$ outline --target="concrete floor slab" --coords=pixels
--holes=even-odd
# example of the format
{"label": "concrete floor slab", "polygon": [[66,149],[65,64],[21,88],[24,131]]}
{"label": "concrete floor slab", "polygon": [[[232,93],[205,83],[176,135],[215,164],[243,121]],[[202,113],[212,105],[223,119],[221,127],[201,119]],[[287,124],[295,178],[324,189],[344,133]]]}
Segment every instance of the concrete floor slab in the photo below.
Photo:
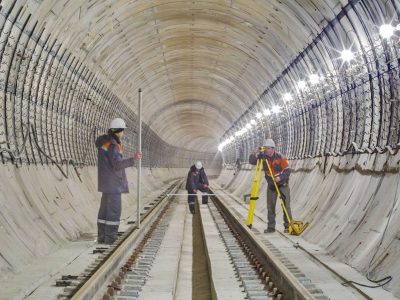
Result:
{"label": "concrete floor slab", "polygon": [[183,240],[181,257],[179,262],[179,266],[177,282],[175,300],[186,300],[191,299],[192,293],[192,259],[193,253],[192,230],[192,215],[188,211],[188,207],[185,212],[185,220],[183,236]]}
{"label": "concrete floor slab", "polygon": [[162,242],[156,258],[154,262],[145,285],[140,294],[140,299],[174,299],[176,293],[179,267],[183,246],[183,239],[185,231],[185,222],[187,210],[187,206],[186,199],[180,198],[176,207]]}
{"label": "concrete floor slab", "polygon": [[207,254],[209,261],[209,267],[210,277],[212,281],[212,285],[216,298],[220,300],[227,299],[245,299],[246,295],[240,286],[241,283],[238,279],[233,268],[233,266],[225,245],[221,237],[212,215],[211,214],[208,205],[200,205],[200,211]]}

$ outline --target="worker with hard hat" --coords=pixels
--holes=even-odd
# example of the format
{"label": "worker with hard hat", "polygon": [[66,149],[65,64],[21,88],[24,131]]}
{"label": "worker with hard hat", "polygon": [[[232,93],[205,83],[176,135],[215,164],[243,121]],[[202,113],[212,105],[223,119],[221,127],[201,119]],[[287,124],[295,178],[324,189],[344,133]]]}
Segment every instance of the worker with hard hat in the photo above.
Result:
{"label": "worker with hard hat", "polygon": [[195,164],[190,167],[187,177],[186,188],[188,192],[188,203],[190,212],[193,214],[195,213],[195,200],[197,196],[195,194],[199,191],[203,192],[202,199],[202,204],[208,204],[208,195],[209,191],[208,186],[209,184],[208,179],[201,161],[197,161]]}
{"label": "worker with hard hat", "polygon": [[111,244],[117,239],[118,229],[120,221],[121,211],[121,194],[129,192],[128,184],[126,176],[125,169],[134,165],[134,161],[142,159],[142,152],[137,152],[130,158],[123,159],[122,150],[123,150],[122,141],[124,135],[124,131],[127,127],[125,121],[120,118],[116,118],[111,121],[109,128],[108,133],[97,138],[96,143],[98,151],[98,191],[102,193],[100,208],[98,214],[97,227],[98,225],[98,237],[97,239],[99,243]]}
{"label": "worker with hard hat", "polygon": [[[276,202],[278,195],[273,182],[272,176],[274,176],[276,182],[280,192],[284,197],[284,203],[290,218],[292,219],[290,205],[290,196],[289,179],[291,171],[287,160],[283,155],[275,151],[275,142],[269,138],[264,140],[263,144],[264,148],[258,148],[249,156],[249,164],[256,165],[258,159],[267,159],[272,170],[272,174],[271,175],[268,169],[267,164],[263,161],[263,168],[268,185],[267,192],[267,199],[268,221],[267,229],[264,230],[265,233],[270,233],[275,232]],[[285,232],[288,232],[289,223],[285,214],[283,214],[284,218],[284,224]]]}

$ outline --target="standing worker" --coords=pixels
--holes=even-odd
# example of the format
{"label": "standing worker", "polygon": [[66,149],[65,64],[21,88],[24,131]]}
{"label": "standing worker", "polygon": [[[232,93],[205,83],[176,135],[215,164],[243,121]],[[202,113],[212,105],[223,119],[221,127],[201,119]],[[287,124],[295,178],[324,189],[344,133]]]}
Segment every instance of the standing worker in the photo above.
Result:
{"label": "standing worker", "polygon": [[96,145],[98,149],[98,191],[102,193],[100,208],[98,214],[97,227],[98,225],[98,237],[97,239],[99,243],[111,244],[117,239],[118,229],[120,221],[121,211],[121,194],[129,192],[128,184],[126,176],[125,169],[134,165],[134,161],[142,158],[142,152],[136,152],[131,158],[123,159],[122,152],[122,139],[124,135],[124,129],[127,128],[124,120],[120,118],[116,118],[111,121],[109,128],[108,134],[98,137],[96,141]]}
{"label": "standing worker", "polygon": [[[268,185],[267,192],[268,227],[264,231],[264,233],[270,233],[275,232],[276,202],[278,196],[272,177],[273,175],[284,200],[284,203],[291,220],[290,198],[289,177],[291,171],[287,159],[282,154],[275,152],[275,142],[271,139],[265,139],[263,145],[265,148],[264,152],[259,152],[259,147],[249,156],[249,163],[253,165],[257,165],[257,159],[267,159],[273,174],[270,174],[268,167],[265,161],[263,163],[263,168]],[[288,232],[289,223],[285,214],[283,214],[284,220],[284,233]]]}
{"label": "standing worker", "polygon": [[197,161],[194,165],[191,166],[187,176],[186,189],[188,192],[188,202],[190,211],[193,215],[195,212],[195,200],[197,196],[195,195],[199,189],[203,193],[202,198],[202,204],[208,204],[208,195],[209,191],[208,186],[209,184],[207,176],[203,167],[201,161]]}

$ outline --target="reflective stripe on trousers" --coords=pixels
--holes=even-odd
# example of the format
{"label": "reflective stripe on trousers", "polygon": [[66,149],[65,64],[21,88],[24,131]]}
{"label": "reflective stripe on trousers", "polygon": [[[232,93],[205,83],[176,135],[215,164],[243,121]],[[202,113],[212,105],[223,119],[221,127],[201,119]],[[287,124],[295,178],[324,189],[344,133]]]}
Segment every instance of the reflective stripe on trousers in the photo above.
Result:
{"label": "reflective stripe on trousers", "polygon": [[118,229],[120,223],[121,209],[121,194],[111,194],[103,193],[102,195],[101,202],[98,214],[97,226],[98,228],[98,241],[100,242],[111,243],[117,239]]}
{"label": "reflective stripe on trousers", "polygon": [[102,224],[111,225],[119,225],[120,223],[120,221],[110,221],[99,219],[98,218],[97,222]]}
{"label": "reflective stripe on trousers", "polygon": [[[188,203],[190,212],[193,213],[195,212],[195,203],[197,196],[198,195],[193,195],[194,194],[195,194],[193,190],[188,190]],[[189,194],[193,194],[191,195]]]}

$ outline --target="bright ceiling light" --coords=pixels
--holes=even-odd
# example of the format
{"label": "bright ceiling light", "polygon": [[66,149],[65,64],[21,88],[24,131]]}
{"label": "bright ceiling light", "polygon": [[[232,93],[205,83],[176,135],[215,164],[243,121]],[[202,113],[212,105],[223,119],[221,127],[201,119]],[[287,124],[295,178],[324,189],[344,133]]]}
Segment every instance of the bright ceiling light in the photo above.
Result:
{"label": "bright ceiling light", "polygon": [[256,118],[260,119],[262,117],[262,113],[258,112],[256,115]]}
{"label": "bright ceiling light", "polygon": [[349,49],[344,49],[341,53],[341,59],[345,62],[350,62],[354,57],[354,53]]}
{"label": "bright ceiling light", "polygon": [[395,28],[390,24],[384,24],[380,26],[379,33],[384,39],[389,39],[394,33]]}
{"label": "bright ceiling light", "polygon": [[221,153],[223,149],[223,145],[221,143],[218,147],[218,149]]}
{"label": "bright ceiling light", "polygon": [[264,109],[263,113],[266,117],[267,116],[271,115],[271,111],[268,109]]}
{"label": "bright ceiling light", "polygon": [[271,110],[272,110],[273,113],[279,113],[281,109],[282,108],[276,105],[274,105]]}
{"label": "bright ceiling light", "polygon": [[283,100],[285,101],[289,101],[293,100],[293,98],[291,94],[289,93],[285,93],[283,96]]}
{"label": "bright ceiling light", "polygon": [[318,83],[320,78],[319,77],[317,74],[311,74],[309,77],[310,82],[311,84],[315,84]]}
{"label": "bright ceiling light", "polygon": [[297,87],[301,90],[304,90],[306,87],[306,82],[302,80],[297,83]]}
{"label": "bright ceiling light", "polygon": [[241,135],[241,131],[237,131],[236,133],[235,131],[235,136],[240,136]]}
{"label": "bright ceiling light", "polygon": [[256,125],[256,121],[253,119],[249,122],[253,125]]}
{"label": "bright ceiling light", "polygon": [[247,129],[251,129],[252,125],[249,123],[247,123],[246,126]]}

